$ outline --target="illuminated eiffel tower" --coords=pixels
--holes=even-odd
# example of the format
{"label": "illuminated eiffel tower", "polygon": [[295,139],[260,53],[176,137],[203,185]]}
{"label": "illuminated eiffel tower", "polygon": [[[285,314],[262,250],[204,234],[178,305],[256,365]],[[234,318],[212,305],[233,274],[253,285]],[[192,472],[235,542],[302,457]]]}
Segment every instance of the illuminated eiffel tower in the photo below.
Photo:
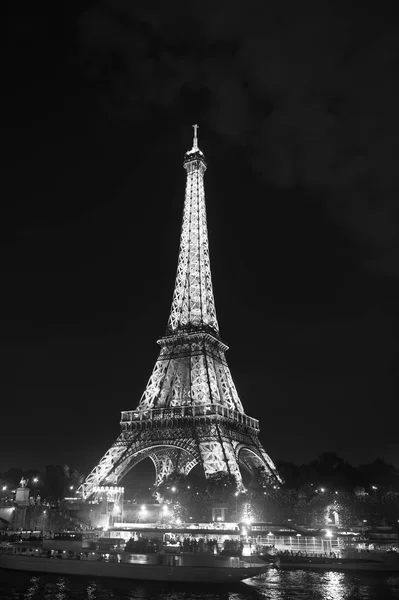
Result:
{"label": "illuminated eiffel tower", "polygon": [[275,466],[259,441],[259,422],[245,414],[225,358],[227,347],[220,338],[211,279],[203,176],[207,167],[205,158],[198,146],[197,130],[198,126],[194,125],[193,147],[185,154],[184,162],[187,178],[177,273],[171,310],[165,336],[158,341],[161,349],[153,371],[143,395],[136,409],[121,412],[121,434],[78,489],[84,498],[90,497],[102,486],[115,486],[138,463],[148,457],[154,462],[156,475],[155,484],[159,485],[170,473],[177,472],[186,475],[199,463],[206,477],[218,472],[225,472],[235,477],[238,489],[243,490],[240,466],[254,475],[261,471],[277,483],[279,479]]}

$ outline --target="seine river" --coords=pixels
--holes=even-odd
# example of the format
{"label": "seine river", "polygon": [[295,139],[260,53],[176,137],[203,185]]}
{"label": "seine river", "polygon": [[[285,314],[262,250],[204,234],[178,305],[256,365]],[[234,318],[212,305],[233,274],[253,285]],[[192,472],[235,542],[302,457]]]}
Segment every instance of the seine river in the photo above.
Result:
{"label": "seine river", "polygon": [[32,576],[31,574],[10,572],[0,570],[0,599],[12,600],[146,600],[258,600],[262,599],[279,600],[380,600],[399,599],[399,575],[352,573],[290,571],[280,572],[272,569],[259,580],[251,580],[249,584],[239,584],[232,586],[210,586],[194,584],[188,585],[152,583],[152,582],[134,583],[97,578],[70,577],[51,575],[42,575]]}

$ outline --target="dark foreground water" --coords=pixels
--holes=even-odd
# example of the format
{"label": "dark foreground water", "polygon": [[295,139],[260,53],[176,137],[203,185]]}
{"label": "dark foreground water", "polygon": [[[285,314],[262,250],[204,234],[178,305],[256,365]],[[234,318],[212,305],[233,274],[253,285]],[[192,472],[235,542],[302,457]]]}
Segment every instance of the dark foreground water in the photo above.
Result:
{"label": "dark foreground water", "polygon": [[254,579],[248,584],[210,586],[194,584],[166,584],[151,582],[130,582],[104,579],[49,575],[33,575],[0,570],[0,598],[8,600],[165,600],[256,600],[264,599],[277,600],[382,600],[399,599],[399,575],[391,576],[384,574],[348,573],[296,571],[280,572],[272,569],[259,580]]}

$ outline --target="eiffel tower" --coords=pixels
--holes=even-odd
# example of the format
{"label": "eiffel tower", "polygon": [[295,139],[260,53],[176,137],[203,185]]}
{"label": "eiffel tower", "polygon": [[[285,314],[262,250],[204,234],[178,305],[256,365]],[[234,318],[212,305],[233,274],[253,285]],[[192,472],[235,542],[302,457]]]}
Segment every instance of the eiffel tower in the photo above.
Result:
{"label": "eiffel tower", "polygon": [[155,485],[159,485],[166,477],[175,472],[187,475],[197,464],[201,466],[206,478],[217,472],[224,472],[234,476],[239,491],[243,489],[240,466],[253,475],[260,470],[277,483],[281,480],[273,463],[259,441],[259,421],[245,414],[225,358],[227,347],[220,338],[211,279],[204,187],[204,175],[207,165],[204,155],[198,146],[197,125],[194,125],[193,147],[185,155],[183,164],[187,174],[185,197],[177,272],[170,315],[165,336],[158,340],[161,349],[150,379],[136,409],[121,412],[121,434],[79,488],[82,498],[88,498],[100,489],[111,489],[138,463],[149,456],[155,467]]}

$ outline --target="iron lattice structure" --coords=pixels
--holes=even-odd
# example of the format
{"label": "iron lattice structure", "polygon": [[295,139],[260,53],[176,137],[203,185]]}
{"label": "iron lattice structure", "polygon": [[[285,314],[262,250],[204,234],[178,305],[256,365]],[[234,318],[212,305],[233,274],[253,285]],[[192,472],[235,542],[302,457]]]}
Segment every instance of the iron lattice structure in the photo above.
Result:
{"label": "iron lattice structure", "polygon": [[161,350],[149,381],[136,410],[121,412],[121,434],[78,489],[86,499],[100,486],[117,484],[129,470],[148,456],[155,466],[156,485],[173,472],[188,474],[193,467],[200,463],[206,476],[221,471],[234,475],[239,489],[243,489],[240,465],[253,473],[260,467],[266,474],[279,481],[275,466],[259,441],[259,422],[245,414],[225,358],[227,347],[220,339],[211,276],[204,190],[205,157],[198,147],[197,126],[194,126],[193,148],[186,153],[184,160],[187,178],[177,273],[170,315],[165,336],[158,340]]}

